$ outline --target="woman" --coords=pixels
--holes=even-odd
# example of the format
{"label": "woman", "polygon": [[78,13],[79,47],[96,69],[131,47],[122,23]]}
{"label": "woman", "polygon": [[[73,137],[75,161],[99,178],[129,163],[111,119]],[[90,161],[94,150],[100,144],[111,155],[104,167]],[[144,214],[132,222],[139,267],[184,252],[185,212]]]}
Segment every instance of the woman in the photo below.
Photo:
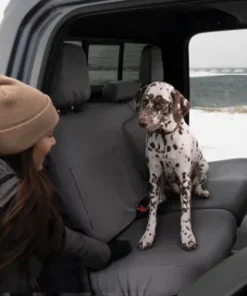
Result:
{"label": "woman", "polygon": [[[56,274],[53,278],[48,262],[59,262],[59,258],[74,258],[86,268],[95,270],[103,268],[110,262],[126,255],[132,250],[128,241],[116,241],[109,245],[74,231],[64,226],[54,196],[54,192],[48,179],[43,170],[45,157],[56,143],[53,132],[59,120],[58,114],[52,103],[50,98],[41,92],[15,79],[0,75],[0,216],[0,292],[31,292],[38,291],[45,292],[45,279],[50,278],[54,289],[56,289]],[[64,274],[67,270],[60,270]],[[46,270],[49,276],[45,277]]]}

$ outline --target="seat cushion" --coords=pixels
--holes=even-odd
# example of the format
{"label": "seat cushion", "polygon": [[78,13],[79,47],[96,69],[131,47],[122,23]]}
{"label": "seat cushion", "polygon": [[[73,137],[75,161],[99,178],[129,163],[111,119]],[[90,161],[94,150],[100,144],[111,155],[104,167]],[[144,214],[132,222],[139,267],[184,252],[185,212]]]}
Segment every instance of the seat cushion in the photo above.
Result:
{"label": "seat cushion", "polygon": [[141,252],[137,247],[138,242],[144,231],[147,223],[147,219],[136,220],[120,237],[122,239],[129,239],[133,247],[133,252],[127,257],[115,262],[107,268],[98,272],[91,272],[92,286],[97,295],[132,296],[169,296],[178,293],[181,289],[194,281],[202,274],[225,258],[229,253],[234,243],[236,230],[236,221],[232,214],[223,210],[197,210],[192,213],[193,229],[199,245],[198,249],[190,252],[181,249],[180,244],[180,217],[179,213],[175,213],[159,216],[156,240],[152,248]]}
{"label": "seat cushion", "polygon": [[[238,225],[242,222],[247,208],[247,159],[232,159],[228,160],[209,162],[209,172],[208,179],[205,186],[210,192],[211,198],[207,200],[196,197],[193,198],[192,205],[193,209],[224,209],[229,211],[236,217]],[[171,211],[175,211],[180,210],[180,200],[178,196],[173,196],[170,200],[170,205],[169,207]]]}

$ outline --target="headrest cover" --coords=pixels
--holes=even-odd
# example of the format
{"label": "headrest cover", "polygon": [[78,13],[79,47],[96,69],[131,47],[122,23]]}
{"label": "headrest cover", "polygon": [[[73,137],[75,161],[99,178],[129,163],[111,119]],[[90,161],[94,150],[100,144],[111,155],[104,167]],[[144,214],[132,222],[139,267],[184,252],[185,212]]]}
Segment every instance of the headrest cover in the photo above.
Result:
{"label": "headrest cover", "polygon": [[105,100],[115,102],[121,102],[128,101],[133,99],[140,86],[140,83],[136,81],[116,81],[118,82],[113,82],[105,84],[103,88],[103,95]]}
{"label": "headrest cover", "polygon": [[81,47],[73,44],[64,44],[62,48],[61,54],[55,66],[56,67],[51,87],[51,91],[50,95],[52,100],[54,104],[57,109],[61,109],[71,107],[79,107],[85,103],[90,97],[91,91],[90,86],[88,69],[87,62],[84,52]]}
{"label": "headrest cover", "polygon": [[142,51],[140,65],[139,75],[139,79],[141,82],[142,86],[143,86],[150,83],[154,81],[163,81],[164,79],[163,64],[162,53],[159,47],[152,45],[146,45],[143,49]]}

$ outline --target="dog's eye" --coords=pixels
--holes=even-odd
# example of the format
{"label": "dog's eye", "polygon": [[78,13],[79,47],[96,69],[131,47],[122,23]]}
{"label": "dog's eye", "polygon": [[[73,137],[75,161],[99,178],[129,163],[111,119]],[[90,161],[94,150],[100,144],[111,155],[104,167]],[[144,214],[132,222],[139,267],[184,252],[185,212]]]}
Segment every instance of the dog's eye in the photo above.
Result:
{"label": "dog's eye", "polygon": [[160,110],[164,108],[165,107],[163,103],[159,102],[160,103],[155,103],[154,107],[155,107],[156,110]]}

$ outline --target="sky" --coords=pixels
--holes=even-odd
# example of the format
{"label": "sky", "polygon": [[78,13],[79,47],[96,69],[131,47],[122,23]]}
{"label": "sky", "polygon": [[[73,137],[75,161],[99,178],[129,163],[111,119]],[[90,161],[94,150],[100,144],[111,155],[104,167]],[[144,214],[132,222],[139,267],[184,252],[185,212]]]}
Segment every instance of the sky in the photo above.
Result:
{"label": "sky", "polygon": [[219,32],[205,33],[196,35],[192,38],[189,45],[190,67],[247,67],[247,30],[246,29],[242,30],[222,31]]}
{"label": "sky", "polygon": [[[198,34],[192,38],[189,45],[190,67],[247,67],[247,30],[246,29],[240,30],[208,33]],[[0,0],[0,22],[1,22],[4,10],[9,0]]]}
{"label": "sky", "polygon": [[6,6],[9,1],[10,0],[0,0],[0,22],[2,19],[4,10]]}

